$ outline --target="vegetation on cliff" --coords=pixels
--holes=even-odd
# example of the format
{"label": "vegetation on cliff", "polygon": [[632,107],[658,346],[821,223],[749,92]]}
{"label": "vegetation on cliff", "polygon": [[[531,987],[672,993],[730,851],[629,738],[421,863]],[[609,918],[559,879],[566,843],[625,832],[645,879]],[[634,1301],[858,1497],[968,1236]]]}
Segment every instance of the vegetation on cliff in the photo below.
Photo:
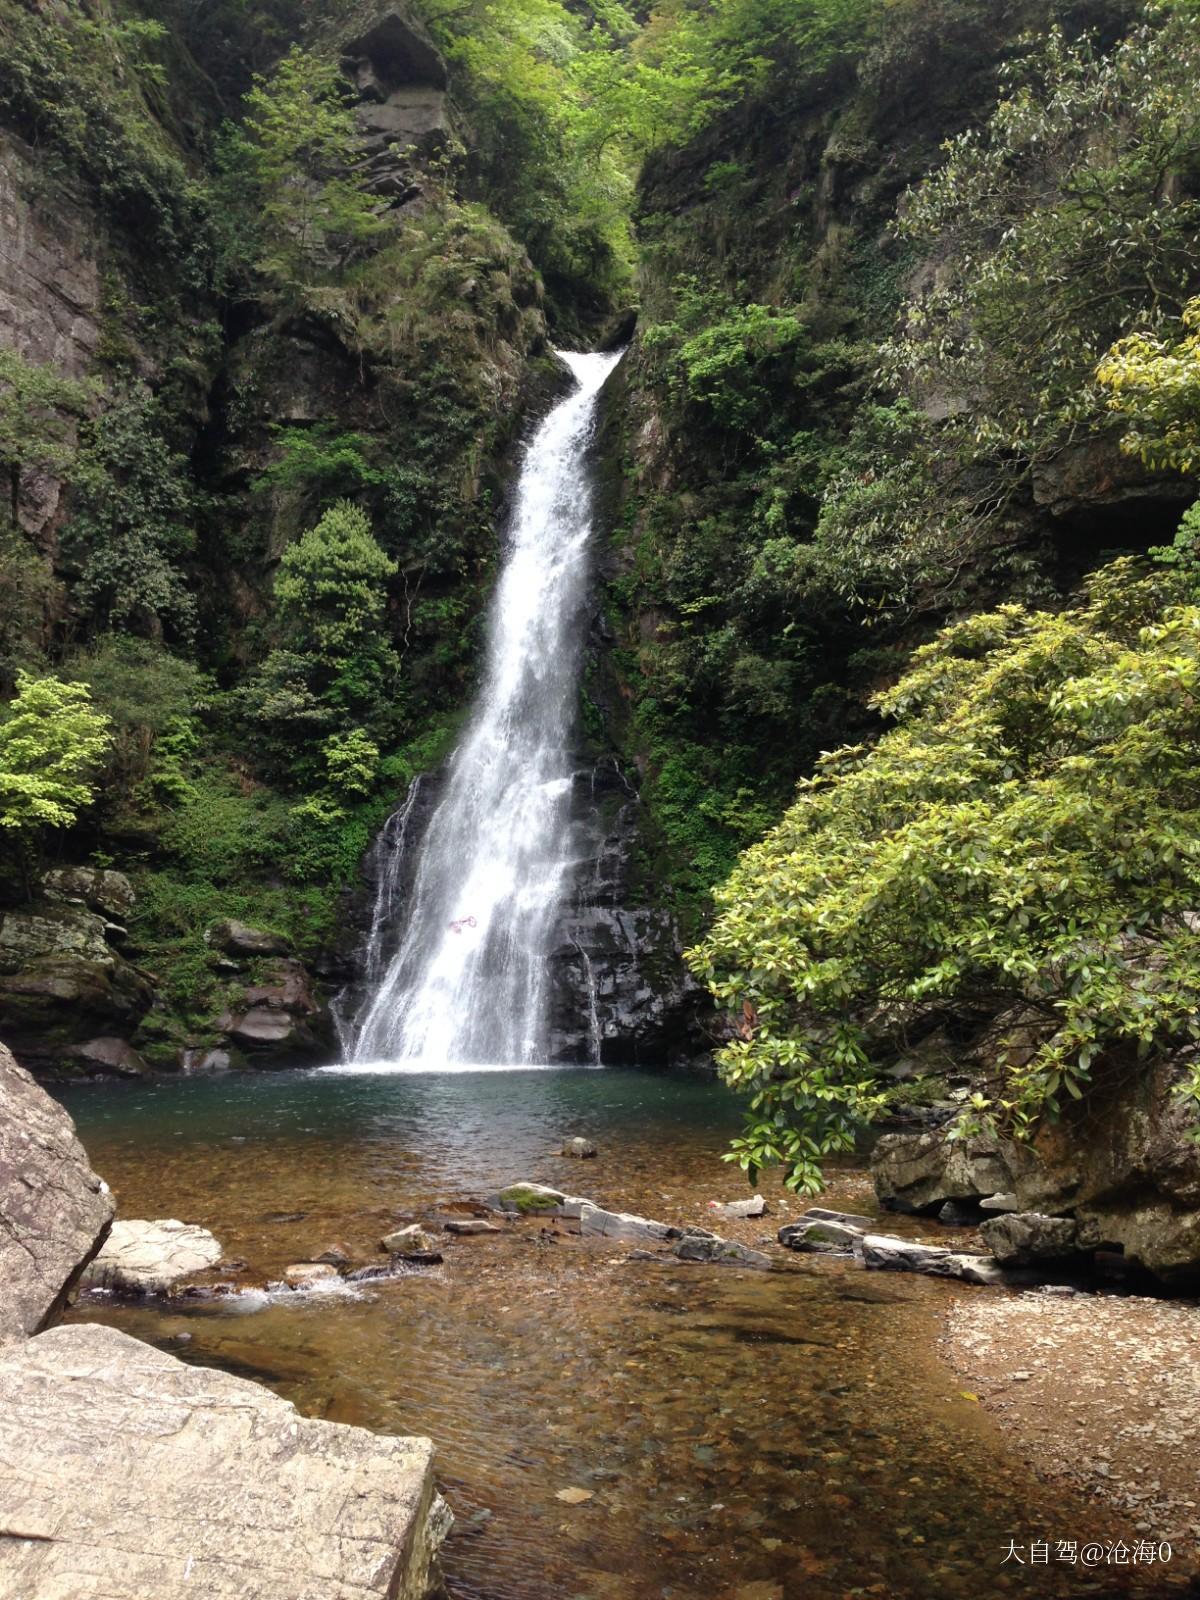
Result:
{"label": "vegetation on cliff", "polygon": [[[11,821],[10,899],[27,894],[36,849],[133,869],[143,891],[130,950],[154,965],[184,1037],[207,1036],[223,990],[204,928],[223,913],[269,919],[310,956],[331,944],[338,898],[399,788],[446,749],[471,688],[512,449],[524,419],[559,382],[547,342],[624,338],[637,300],[641,319],[605,424],[603,605],[614,642],[589,681],[588,731],[643,770],[645,887],[700,941],[696,961],[735,1020],[724,1069],[759,1098],[747,1163],[781,1155],[802,1185],[877,1104],[881,1004],[976,1015],[983,985],[1000,1016],[1034,989],[1058,1021],[991,1096],[1012,1118],[1031,1116],[1086,1072],[1088,1052],[1133,1037],[1153,1052],[1179,1037],[1190,935],[1166,928],[1186,892],[1186,680],[1195,569],[1194,499],[1200,20],[1194,4],[1116,0],[715,0],[700,6],[512,0],[398,8],[337,0],[53,8],[0,0],[0,157],[21,215],[83,218],[76,332],[25,310],[0,350],[0,463],[8,505],[0,540],[0,731],[26,725],[21,696],[60,694],[102,726],[55,809]],[[1109,979],[1119,937],[1170,945],[1176,982]],[[1133,806],[1156,865],[1100,883]],[[1046,919],[1058,916],[1113,958],[1082,981]],[[1049,895],[1021,846],[1044,832],[1064,886]],[[32,795],[32,758],[16,734],[0,782]],[[1162,722],[1161,772],[1116,706]],[[987,845],[969,894],[954,874]]]}

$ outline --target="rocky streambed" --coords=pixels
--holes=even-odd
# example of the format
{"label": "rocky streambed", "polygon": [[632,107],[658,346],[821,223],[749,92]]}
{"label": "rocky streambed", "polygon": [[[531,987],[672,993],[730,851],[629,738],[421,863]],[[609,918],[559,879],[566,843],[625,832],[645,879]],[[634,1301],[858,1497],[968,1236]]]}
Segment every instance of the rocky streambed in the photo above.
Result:
{"label": "rocky streambed", "polygon": [[148,1288],[165,1290],[172,1278],[151,1271],[172,1250],[184,1271],[213,1264],[213,1252],[197,1232],[171,1225],[153,1238],[114,1221],[112,1191],[91,1169],[68,1118],[0,1046],[0,1596],[33,1600],[69,1595],[72,1600],[153,1600],[193,1589],[213,1599],[285,1600],[423,1600],[437,1585],[436,1556],[449,1516],[434,1487],[430,1440],[392,1437],[303,1417],[289,1402],[244,1378],[186,1364],[114,1328],[91,1325],[49,1326],[117,1230],[114,1251],[140,1263]]}
{"label": "rocky streambed", "polygon": [[[612,1071],[254,1076],[71,1092],[90,1155],[111,1177],[123,1216],[180,1216],[217,1234],[225,1263],[213,1271],[240,1293],[84,1299],[70,1319],[121,1330],[200,1367],[261,1381],[314,1420],[436,1440],[438,1481],[458,1520],[443,1555],[452,1600],[824,1600],[867,1594],[922,1600],[1014,1594],[1158,1596],[1188,1591],[1194,1567],[1186,1538],[1167,1561],[1023,1566],[1008,1550],[1083,1540],[1131,1551],[1148,1521],[1160,1542],[1184,1526],[1164,1502],[1108,1494],[1102,1471],[1069,1477],[1007,1399],[1037,1379],[990,1378],[964,1339],[1002,1308],[1066,1304],[1069,1298],[901,1271],[868,1271],[854,1251],[861,1223],[912,1246],[964,1256],[981,1249],[975,1230],[879,1213],[867,1173],[839,1172],[820,1204],[832,1217],[800,1220],[803,1203],[765,1186],[763,1215],[718,1214],[711,1202],[742,1199],[718,1159],[739,1112],[712,1082]],[[815,1221],[852,1234],[820,1254],[784,1249],[778,1232],[808,1232]],[[1078,1294],[1069,1303],[1131,1328],[1144,1301]],[[1038,1310],[1016,1314],[994,1349],[1038,1369],[1023,1341]],[[595,1160],[562,1153],[572,1134],[598,1146]],[[288,1267],[321,1266],[319,1278],[287,1288]],[[441,1262],[402,1259],[396,1235]]]}

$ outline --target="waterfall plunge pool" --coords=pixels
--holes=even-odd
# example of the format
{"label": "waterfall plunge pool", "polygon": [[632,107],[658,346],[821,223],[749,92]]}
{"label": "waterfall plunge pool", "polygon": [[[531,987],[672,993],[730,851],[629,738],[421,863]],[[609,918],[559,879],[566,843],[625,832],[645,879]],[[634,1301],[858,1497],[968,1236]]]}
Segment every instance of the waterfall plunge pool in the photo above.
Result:
{"label": "waterfall plunge pool", "polygon": [[[1161,1595],[1148,1574],[1004,1566],[1009,1539],[1116,1537],[1104,1512],[1038,1483],[987,1414],[967,1397],[934,1348],[941,1313],[956,1296],[995,1293],[926,1279],[864,1274],[850,1263],[787,1257],[777,1273],[630,1259],[625,1249],[580,1239],[541,1219],[527,1219],[500,1237],[447,1239],[444,1265],[364,1288],[364,1297],[278,1296],[247,1316],[218,1301],[80,1304],[73,1317],[103,1320],[184,1357],[262,1380],[313,1416],[436,1439],[442,1483],[459,1519],[444,1554],[451,1600],[992,1600],[1000,1596]],[[246,1267],[238,1281],[260,1283],[337,1242],[357,1261],[381,1260],[378,1238],[397,1224],[458,1205],[515,1178],[539,1179],[619,1207],[681,1223],[705,1223],[708,1201],[745,1192],[719,1157],[740,1120],[738,1104],[713,1080],[616,1069],[499,1072],[246,1074],[60,1089],[97,1168],[112,1183],[124,1216],[176,1216],[208,1226]],[[727,1235],[754,1244],[801,1206],[768,1183],[769,1217],[720,1226]],[[836,1172],[824,1203],[859,1211],[872,1206],[865,1174]],[[596,1141],[600,1157],[580,1163],[552,1153],[574,1133]],[[592,1495],[574,1506],[556,1498],[566,1488]]]}

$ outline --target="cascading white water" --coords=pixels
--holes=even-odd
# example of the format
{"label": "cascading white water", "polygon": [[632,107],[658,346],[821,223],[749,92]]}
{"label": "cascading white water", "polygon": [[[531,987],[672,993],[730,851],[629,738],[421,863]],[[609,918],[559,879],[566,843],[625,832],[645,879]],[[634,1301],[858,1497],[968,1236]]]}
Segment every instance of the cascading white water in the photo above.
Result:
{"label": "cascading white water", "polygon": [[[493,602],[485,678],[467,733],[448,765],[446,789],[422,840],[400,946],[360,1013],[352,1048],[353,1062],[431,1068],[468,1064],[531,1064],[543,1058],[543,997],[548,939],[573,856],[570,741],[575,713],[591,525],[586,453],[599,390],[619,355],[563,353],[579,385],[541,424],[527,448],[520,473],[508,555]],[[377,913],[370,936],[377,946],[382,933]]]}

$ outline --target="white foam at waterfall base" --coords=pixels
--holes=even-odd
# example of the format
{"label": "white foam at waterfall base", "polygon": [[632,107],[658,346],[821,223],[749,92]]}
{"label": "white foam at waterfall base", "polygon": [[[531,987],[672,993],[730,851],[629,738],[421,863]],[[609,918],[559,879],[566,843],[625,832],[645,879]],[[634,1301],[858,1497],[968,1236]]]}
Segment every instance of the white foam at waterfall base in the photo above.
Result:
{"label": "white foam at waterfall base", "polygon": [[434,1063],[422,1058],[410,1061],[398,1061],[387,1059],[368,1061],[351,1060],[314,1069],[323,1074],[364,1075],[405,1075],[418,1076],[431,1074],[539,1072],[573,1070],[593,1070],[597,1064],[568,1064],[539,1062],[505,1063],[487,1063],[440,1060]]}
{"label": "white foam at waterfall base", "polygon": [[[421,841],[398,947],[351,1027],[351,1062],[334,1071],[479,1071],[544,1065],[546,964],[552,926],[577,847],[571,817],[571,738],[576,712],[591,533],[591,494],[586,458],[599,390],[620,355],[562,353],[578,385],[539,425],[523,457],[505,561],[491,609],[485,674],[465,737],[448,762],[446,788]],[[370,936],[377,946],[386,932],[376,914]]]}

